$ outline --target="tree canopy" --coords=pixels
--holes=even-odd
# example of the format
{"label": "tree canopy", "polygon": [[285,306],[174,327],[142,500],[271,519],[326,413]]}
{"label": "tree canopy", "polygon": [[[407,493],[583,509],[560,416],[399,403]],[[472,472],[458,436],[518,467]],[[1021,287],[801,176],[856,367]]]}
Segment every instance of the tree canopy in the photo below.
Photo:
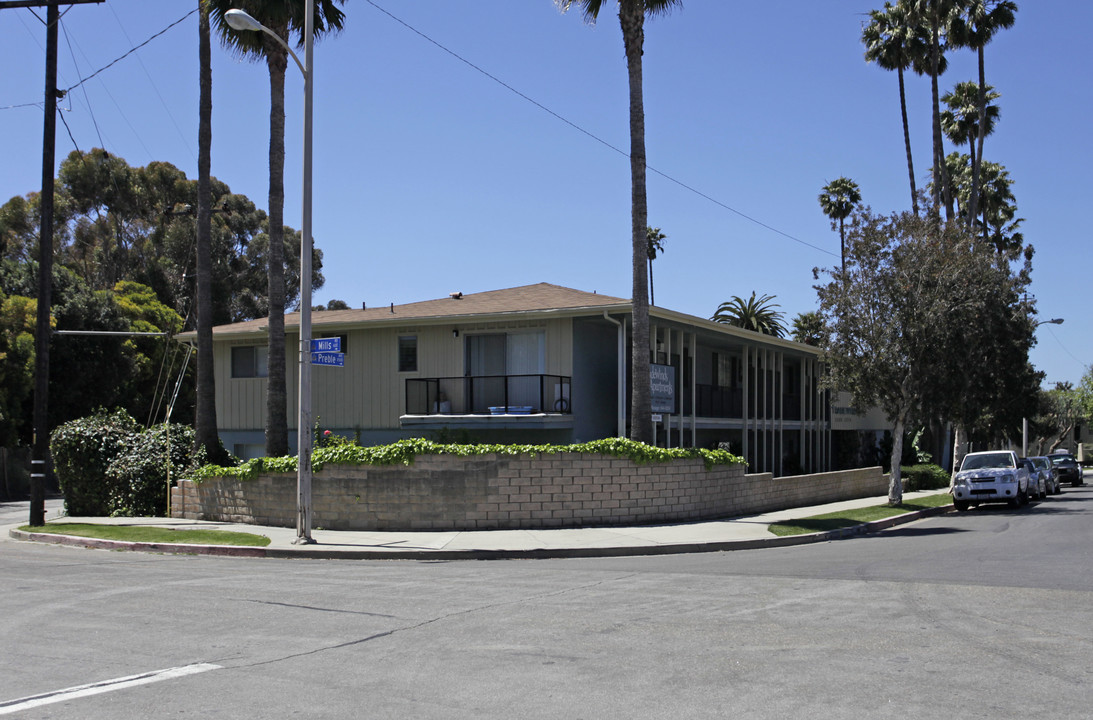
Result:
{"label": "tree canopy", "polygon": [[830,386],[851,393],[857,407],[879,406],[893,425],[892,478],[888,501],[898,503],[903,496],[898,471],[903,433],[909,422],[926,422],[940,416],[986,433],[1012,433],[1014,420],[1029,412],[1038,378],[1026,359],[1032,343],[1032,324],[1022,296],[1028,282],[1027,268],[1015,273],[1008,260],[974,239],[960,221],[943,222],[935,211],[921,216],[908,212],[883,217],[863,208],[851,216],[847,236],[847,257],[844,270],[828,270],[829,281],[817,287],[826,336]]}

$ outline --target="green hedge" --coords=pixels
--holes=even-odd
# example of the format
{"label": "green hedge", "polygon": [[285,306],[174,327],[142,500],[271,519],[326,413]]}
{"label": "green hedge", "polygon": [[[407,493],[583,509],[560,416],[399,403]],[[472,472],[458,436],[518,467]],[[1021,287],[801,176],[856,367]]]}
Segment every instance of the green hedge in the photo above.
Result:
{"label": "green hedge", "polygon": [[950,476],[949,472],[934,464],[920,464],[911,466],[900,466],[901,477],[905,479],[905,491],[917,491],[946,488],[950,483]]}
{"label": "green hedge", "polygon": [[107,477],[108,468],[115,458],[128,450],[132,436],[140,431],[139,425],[123,409],[110,413],[102,410],[93,415],[67,422],[55,429],[51,435],[50,449],[59,483],[65,498],[66,512],[73,516],[106,516],[111,514],[113,497],[116,493],[114,481]]}
{"label": "green hedge", "polygon": [[[68,422],[55,429],[51,436],[51,451],[58,480],[65,498],[66,512],[72,516],[163,516],[167,509],[167,431],[165,425],[144,430],[123,409],[112,412],[100,411],[93,415]],[[170,429],[172,477],[193,471],[200,464],[192,451],[194,434],[191,427],[173,424]]]}
{"label": "green hedge", "polygon": [[[422,439],[404,439],[388,445],[364,447],[353,444],[338,444],[314,449],[312,456],[312,470],[320,470],[324,464],[371,465],[410,465],[418,455],[453,455],[463,457],[490,454],[506,455],[572,453],[593,453],[627,458],[637,463],[667,462],[675,459],[701,458],[708,469],[720,464],[745,464],[746,460],[727,451],[690,448],[668,449],[659,448],[622,438],[610,438],[578,444],[556,445],[480,444],[476,445],[444,444]],[[253,459],[233,468],[210,465],[200,468],[195,475],[199,478],[228,477],[251,479],[263,473],[297,472],[297,457]]]}

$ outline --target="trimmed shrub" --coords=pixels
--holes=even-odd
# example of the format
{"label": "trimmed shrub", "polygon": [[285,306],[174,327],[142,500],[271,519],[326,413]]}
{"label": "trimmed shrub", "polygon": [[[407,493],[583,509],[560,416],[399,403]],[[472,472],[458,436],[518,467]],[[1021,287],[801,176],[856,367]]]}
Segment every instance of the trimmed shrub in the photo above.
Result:
{"label": "trimmed shrub", "polygon": [[139,426],[125,410],[119,409],[112,413],[102,410],[93,415],[70,421],[56,428],[51,435],[50,448],[58,481],[64,495],[67,514],[74,516],[106,516],[112,513],[112,500],[119,492],[107,475],[110,464],[131,446],[133,437],[140,432]]}
{"label": "trimmed shrub", "polygon": [[[111,461],[106,472],[108,484],[112,489],[110,514],[114,516],[166,516],[168,504],[167,495],[168,472],[167,439],[168,434],[166,425],[159,425],[130,437],[126,448]],[[170,475],[173,482],[180,474],[190,472],[200,465],[192,451],[195,435],[193,428],[183,425],[170,425]]]}
{"label": "trimmed shrub", "polygon": [[942,468],[933,464],[920,464],[911,466],[901,466],[901,477],[905,478],[905,491],[918,491],[945,488],[949,486],[950,480],[950,474]]}
{"label": "trimmed shrub", "polygon": [[[104,411],[66,423],[55,429],[51,437],[51,450],[58,479],[65,497],[65,507],[70,516],[163,516],[167,509],[167,429],[163,424],[144,431],[123,409],[110,413]],[[170,448],[171,478],[192,472],[204,462],[204,452],[193,453],[194,433],[191,427],[177,424],[170,427]]]}

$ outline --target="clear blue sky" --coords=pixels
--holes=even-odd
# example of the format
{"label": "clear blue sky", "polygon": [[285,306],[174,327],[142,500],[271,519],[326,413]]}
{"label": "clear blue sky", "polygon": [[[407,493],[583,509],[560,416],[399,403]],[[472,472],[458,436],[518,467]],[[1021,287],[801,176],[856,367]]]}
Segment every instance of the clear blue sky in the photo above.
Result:
{"label": "clear blue sky", "polygon": [[[628,298],[630,291],[630,217],[626,70],[617,18],[612,12],[590,28],[576,11],[562,16],[550,0],[356,0],[348,5],[345,32],[318,44],[315,55],[315,239],[324,254],[325,285],[314,299],[385,305],[543,282]],[[824,183],[843,174],[856,180],[874,211],[899,211],[909,207],[896,75],[863,62],[860,25],[881,0],[786,0],[762,3],[694,2],[647,25],[645,64],[649,221],[667,234],[666,253],[653,265],[657,305],[707,318],[730,295],[772,294],[789,318],[816,307],[812,268],[835,265],[840,245],[815,199]],[[1036,247],[1033,289],[1042,319],[1063,317],[1066,324],[1040,326],[1032,360],[1048,381],[1078,381],[1093,357],[1089,294],[1090,107],[1088,33],[1093,24],[1093,1],[1023,0],[1015,26],[987,47],[986,78],[1001,94],[1002,117],[984,155],[1010,170],[1026,240]],[[80,149],[102,146],[136,166],[166,160],[196,178],[197,18],[195,14],[68,95],[64,116]],[[0,10],[0,134],[4,140],[0,200],[40,189],[42,121],[39,107],[7,108],[42,101],[45,27],[29,10]],[[213,174],[264,208],[267,203],[268,77],[264,64],[239,60],[214,42]],[[71,8],[61,22],[60,85],[67,88],[194,10],[197,0],[110,0]],[[291,64],[287,81],[286,223],[299,228],[302,81]],[[917,174],[924,185],[929,165],[929,80],[910,75],[907,88]],[[941,87],[976,78],[973,54],[954,53]],[[58,162],[74,148],[64,125],[57,125]]]}

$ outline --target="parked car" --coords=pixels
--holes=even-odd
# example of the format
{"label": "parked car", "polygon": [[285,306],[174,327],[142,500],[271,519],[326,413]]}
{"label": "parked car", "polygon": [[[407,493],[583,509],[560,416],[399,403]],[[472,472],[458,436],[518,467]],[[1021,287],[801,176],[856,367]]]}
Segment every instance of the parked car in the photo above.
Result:
{"label": "parked car", "polygon": [[1029,482],[1030,494],[1035,495],[1033,488],[1039,488],[1039,498],[1043,499],[1049,495],[1055,495],[1055,471],[1051,466],[1051,461],[1046,458],[1023,458],[1029,468]]}
{"label": "parked car", "polygon": [[1030,499],[1042,500],[1048,495],[1049,479],[1047,475],[1033,462],[1032,458],[1019,458],[1019,462],[1028,470],[1030,478],[1029,485],[1029,493]]}
{"label": "parked car", "polygon": [[1059,475],[1048,457],[1039,456],[1029,458],[1039,471],[1044,475],[1048,494],[1058,494],[1061,490]]}
{"label": "parked car", "polygon": [[1060,481],[1070,482],[1074,486],[1084,485],[1082,470],[1075,457],[1068,453],[1055,453],[1048,456],[1059,475]]}
{"label": "parked car", "polygon": [[1030,476],[1027,468],[1012,450],[969,453],[963,458],[960,469],[954,476],[951,492],[953,496],[955,509],[963,511],[983,503],[994,502],[1005,502],[1014,507],[1027,503],[1030,491]]}

